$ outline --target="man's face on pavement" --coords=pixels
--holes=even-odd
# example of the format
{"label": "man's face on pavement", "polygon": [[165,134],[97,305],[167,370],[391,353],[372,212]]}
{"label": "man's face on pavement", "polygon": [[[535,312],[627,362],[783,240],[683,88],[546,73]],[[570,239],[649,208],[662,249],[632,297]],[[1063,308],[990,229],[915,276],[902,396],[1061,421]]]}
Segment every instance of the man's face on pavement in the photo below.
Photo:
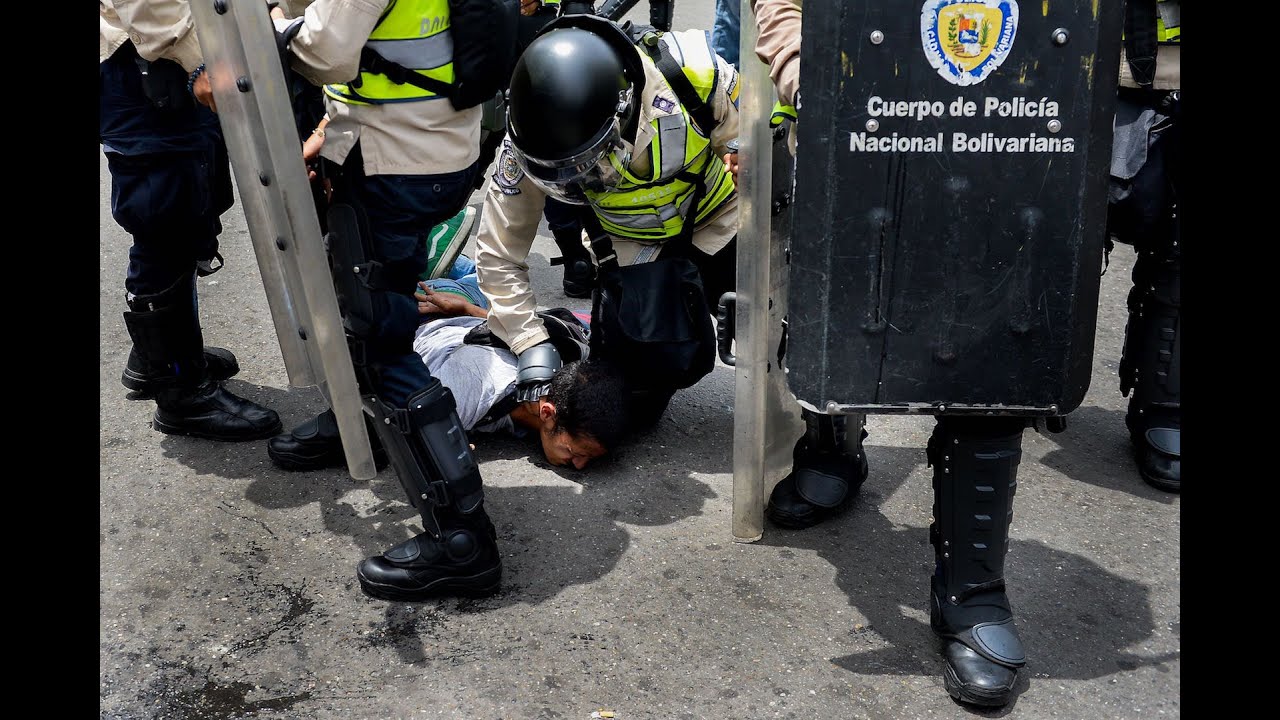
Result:
{"label": "man's face on pavement", "polygon": [[594,439],[588,436],[574,436],[562,429],[550,430],[544,427],[541,433],[541,442],[545,456],[552,464],[560,466],[572,466],[580,470],[590,462],[606,454],[606,449]]}

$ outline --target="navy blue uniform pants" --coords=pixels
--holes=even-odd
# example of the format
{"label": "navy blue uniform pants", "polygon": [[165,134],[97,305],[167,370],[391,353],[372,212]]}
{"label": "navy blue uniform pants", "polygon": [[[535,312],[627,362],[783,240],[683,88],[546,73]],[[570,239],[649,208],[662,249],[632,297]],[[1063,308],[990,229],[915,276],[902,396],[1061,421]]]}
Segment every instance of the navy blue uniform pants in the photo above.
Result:
{"label": "navy blue uniform pants", "polygon": [[372,320],[372,330],[363,338],[364,358],[353,357],[358,367],[363,359],[366,370],[364,382],[373,384],[364,390],[374,392],[383,402],[398,408],[404,408],[409,397],[427,386],[432,377],[421,357],[414,352],[412,345],[415,331],[421,319],[414,294],[416,278],[426,271],[428,238],[433,227],[450,218],[462,209],[471,194],[476,165],[451,173],[431,175],[364,175],[362,157],[357,144],[334,181],[333,204],[346,203],[363,209],[369,223],[371,258],[388,269],[387,278],[401,278],[393,286],[371,290],[375,316]]}
{"label": "navy blue uniform pants", "polygon": [[[193,100],[164,110],[154,107],[143,90],[136,50],[127,41],[111,58],[100,64],[100,137],[112,177],[111,206],[114,220],[133,237],[124,287],[131,295],[157,295],[194,271],[198,261],[213,259],[222,227],[218,217],[232,206],[233,196],[229,162],[216,115]],[[184,74],[176,65],[175,82],[182,82]]]}

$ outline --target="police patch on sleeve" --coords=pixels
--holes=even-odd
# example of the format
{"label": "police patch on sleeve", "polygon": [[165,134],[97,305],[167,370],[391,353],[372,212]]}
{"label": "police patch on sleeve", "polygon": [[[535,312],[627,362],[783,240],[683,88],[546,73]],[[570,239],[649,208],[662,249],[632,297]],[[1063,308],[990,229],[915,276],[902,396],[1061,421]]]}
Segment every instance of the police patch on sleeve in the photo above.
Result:
{"label": "police patch on sleeve", "polygon": [[522,193],[517,184],[524,178],[524,173],[517,162],[509,140],[504,140],[503,148],[498,160],[496,169],[492,179],[499,189],[506,195],[516,195]]}
{"label": "police patch on sleeve", "polygon": [[667,98],[655,94],[652,105],[661,112],[670,113],[674,111],[676,106],[675,102]]}

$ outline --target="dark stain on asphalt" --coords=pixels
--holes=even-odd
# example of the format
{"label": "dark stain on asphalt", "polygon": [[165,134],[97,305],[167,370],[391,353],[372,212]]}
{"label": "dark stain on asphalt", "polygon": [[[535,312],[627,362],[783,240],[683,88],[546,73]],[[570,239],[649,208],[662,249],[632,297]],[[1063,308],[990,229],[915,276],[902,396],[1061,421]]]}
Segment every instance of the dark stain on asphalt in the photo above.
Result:
{"label": "dark stain on asphalt", "polygon": [[310,692],[249,702],[247,698],[248,693],[254,690],[254,684],[242,682],[223,684],[207,681],[203,687],[192,691],[180,693],[173,699],[173,707],[184,712],[182,716],[185,720],[217,720],[250,716],[261,711],[290,709],[299,702],[310,699]]}
{"label": "dark stain on asphalt", "polygon": [[226,720],[232,718],[251,717],[262,711],[287,710],[313,697],[310,691],[250,701],[248,695],[258,689],[253,683],[233,681],[226,683],[215,682],[209,678],[209,668],[199,669],[186,660],[179,662],[161,659],[154,648],[150,655],[152,664],[164,673],[138,696],[144,706],[156,708],[155,718],[180,718],[184,720]]}
{"label": "dark stain on asphalt", "polygon": [[262,589],[262,593],[274,600],[285,599],[286,608],[281,618],[273,623],[269,628],[259,634],[231,645],[228,652],[233,653],[264,645],[273,635],[293,627],[301,617],[312,611],[316,603],[304,594],[305,582],[302,587],[293,588],[280,584],[270,585]]}

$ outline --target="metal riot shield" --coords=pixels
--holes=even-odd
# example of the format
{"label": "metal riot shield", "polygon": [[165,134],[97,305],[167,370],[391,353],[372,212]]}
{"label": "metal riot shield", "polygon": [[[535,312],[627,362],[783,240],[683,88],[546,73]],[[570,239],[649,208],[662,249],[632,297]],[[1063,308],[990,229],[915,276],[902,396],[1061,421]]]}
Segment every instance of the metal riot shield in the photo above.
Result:
{"label": "metal riot shield", "polygon": [[334,409],[351,477],[363,481],[377,474],[363,417],[363,409],[334,288],[316,210],[310,189],[275,36],[265,3],[222,0],[190,0],[190,4],[243,209],[290,383],[297,388],[318,385]]}
{"label": "metal riot shield", "polygon": [[791,203],[793,162],[785,142],[785,127],[774,133],[768,125],[776,95],[767,66],[755,56],[756,29],[749,0],[742,0],[741,15],[749,20],[741,26],[739,121],[740,168],[737,187],[739,220],[734,318],[735,340],[733,361],[735,376],[732,533],[735,540],[749,543],[762,537],[766,497],[778,481],[791,469],[794,443],[804,433],[804,424],[781,369],[787,301],[786,245],[792,221]]}
{"label": "metal riot shield", "polygon": [[1078,407],[1089,383],[1104,235],[1107,182],[1120,46],[1122,3],[1075,0],[1047,3],[1008,0],[830,0],[805,4],[803,20],[795,224],[791,255],[787,363],[789,387],[804,406],[822,412],[1057,415]]}

